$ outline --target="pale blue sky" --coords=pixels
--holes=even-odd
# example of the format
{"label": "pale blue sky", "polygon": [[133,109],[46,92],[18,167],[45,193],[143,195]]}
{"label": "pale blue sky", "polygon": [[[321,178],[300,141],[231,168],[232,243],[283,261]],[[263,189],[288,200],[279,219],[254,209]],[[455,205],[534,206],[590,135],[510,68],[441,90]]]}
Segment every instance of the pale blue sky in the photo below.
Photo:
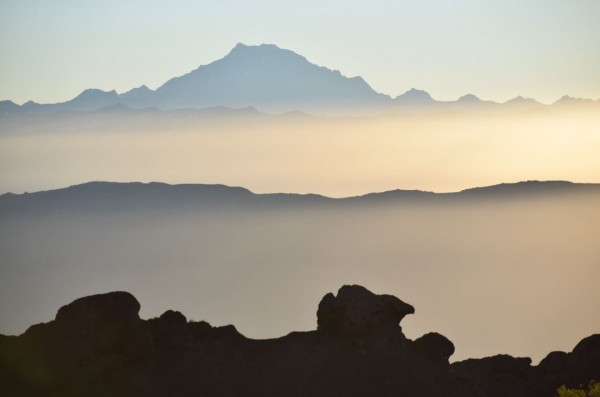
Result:
{"label": "pale blue sky", "polygon": [[321,1],[147,0],[56,0],[52,1],[0,0],[0,99],[10,99],[20,103],[30,99],[40,102],[66,101],[87,88],[116,89],[119,93],[144,84],[154,89],[170,78],[222,57],[238,42],[249,44],[272,43],[304,55],[312,62],[338,70],[348,76],[360,75],[378,91],[394,97],[413,87],[427,90],[437,99],[450,100],[467,93],[474,93],[482,98],[503,101],[518,95],[533,97],[548,104],[565,94],[581,97],[600,98],[600,0],[433,0]]}

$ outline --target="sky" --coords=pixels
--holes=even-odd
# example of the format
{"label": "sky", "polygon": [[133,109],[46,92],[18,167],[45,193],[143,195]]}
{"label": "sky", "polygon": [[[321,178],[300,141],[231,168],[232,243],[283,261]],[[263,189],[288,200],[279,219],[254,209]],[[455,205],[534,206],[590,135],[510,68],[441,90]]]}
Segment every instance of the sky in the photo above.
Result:
{"label": "sky", "polygon": [[380,0],[376,2],[353,0],[288,1],[180,0],[175,1],[137,0],[122,1],[112,0],[58,0],[54,1],[0,0],[0,98],[22,103],[31,100],[42,103],[67,101],[87,88],[123,91],[145,84],[154,90],[167,80],[223,57],[239,42],[251,45],[269,43],[297,52],[316,64],[339,70],[346,76],[361,76],[377,91],[396,97],[413,87],[426,90],[437,100],[452,100],[471,92],[482,98],[502,102],[519,95],[550,103],[567,94],[576,97],[600,99],[600,1],[594,0],[453,0]]}

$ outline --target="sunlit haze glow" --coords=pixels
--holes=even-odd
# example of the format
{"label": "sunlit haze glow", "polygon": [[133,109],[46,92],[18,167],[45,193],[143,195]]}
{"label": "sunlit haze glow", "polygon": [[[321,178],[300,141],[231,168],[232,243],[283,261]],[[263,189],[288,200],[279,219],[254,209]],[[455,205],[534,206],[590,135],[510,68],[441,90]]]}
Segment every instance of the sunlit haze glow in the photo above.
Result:
{"label": "sunlit haze glow", "polygon": [[247,120],[218,120],[162,129],[153,120],[125,126],[108,121],[103,129],[85,124],[83,131],[67,132],[72,121],[69,117],[45,127],[45,134],[7,134],[0,138],[0,168],[11,171],[0,173],[0,191],[16,193],[62,187],[92,180],[182,183],[218,183],[249,188],[255,192],[317,193],[335,197],[349,196],[394,189],[416,189],[439,192],[457,191],[465,188],[525,180],[568,180],[578,182],[596,182],[600,180],[600,158],[599,111],[566,111],[495,115],[433,114],[351,118],[271,117]]}

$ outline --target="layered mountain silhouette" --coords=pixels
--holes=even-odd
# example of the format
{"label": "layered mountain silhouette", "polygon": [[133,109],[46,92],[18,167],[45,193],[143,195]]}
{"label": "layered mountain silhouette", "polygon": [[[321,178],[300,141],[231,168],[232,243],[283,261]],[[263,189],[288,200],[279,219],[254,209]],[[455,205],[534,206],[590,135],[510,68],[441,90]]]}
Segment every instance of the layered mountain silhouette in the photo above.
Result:
{"label": "layered mountain silhouette", "polygon": [[365,204],[415,202],[432,202],[439,203],[477,199],[496,199],[557,197],[572,194],[600,195],[600,184],[586,184],[563,181],[523,181],[468,189],[452,193],[436,193],[418,190],[395,190],[343,198],[331,198],[316,194],[296,194],[278,193],[256,194],[245,188],[221,185],[188,184],[172,185],[158,182],[144,183],[91,182],[60,189],[30,193],[19,194],[7,193],[0,196],[0,215],[18,214],[22,211],[50,210],[135,209],[151,208],[158,209],[192,209],[196,207],[259,206],[292,206],[315,205],[342,206],[350,204]]}
{"label": "layered mountain silhouette", "polygon": [[[349,78],[344,76],[339,72],[312,64],[303,57],[291,51],[271,45],[248,46],[239,43],[227,56],[210,64],[201,66],[188,74],[171,79],[154,91],[143,86],[119,95],[114,91],[105,91],[94,89],[87,89],[75,98],[67,102],[56,104],[41,105],[30,103],[23,106],[24,110],[50,111],[69,110],[77,111],[94,110],[117,104],[122,104],[135,108],[156,107],[164,109],[225,107],[240,108],[252,106],[265,111],[281,112],[298,110],[316,112],[324,110],[358,110],[379,106],[388,102],[391,98],[376,92],[360,77]],[[9,103],[3,103],[0,109],[16,109]]]}
{"label": "layered mountain silhouette", "polygon": [[468,397],[472,396],[553,397],[560,385],[578,386],[600,377],[600,334],[591,335],[578,343],[571,352],[552,352],[535,367],[529,358],[500,355],[448,364],[455,348],[451,341],[440,333],[430,332],[414,340],[406,338],[399,324],[405,316],[415,313],[415,307],[391,295],[376,295],[360,285],[345,285],[335,294],[327,293],[318,305],[316,331],[294,332],[278,339],[256,340],[246,338],[232,326],[214,327],[204,321],[189,321],[180,311],[168,310],[158,318],[143,320],[139,317],[140,303],[128,292],[114,292],[84,297],[60,308],[53,321],[32,326],[19,337],[0,336],[0,393],[4,396],[193,396],[424,396]]}
{"label": "layered mountain silhouette", "polygon": [[[114,290],[129,290],[145,302],[143,316],[152,317],[174,307],[197,319],[206,319],[217,325],[234,322],[245,335],[261,338],[283,335],[291,330],[313,329],[311,310],[307,312],[303,300],[318,300],[332,285],[367,282],[411,300],[423,309],[416,324],[412,319],[404,326],[407,336],[416,340],[434,326],[459,346],[452,359],[488,356],[501,350],[516,355],[531,355],[536,363],[552,349],[570,350],[578,339],[599,331],[593,314],[598,295],[593,283],[596,273],[600,185],[552,181],[529,181],[476,188],[454,193],[399,190],[338,199],[317,195],[283,194],[256,194],[247,189],[222,185],[92,182],[52,191],[0,195],[0,271],[0,333],[22,334],[28,325],[48,320],[57,306],[79,296]],[[82,379],[80,386],[88,386],[88,375],[109,368],[131,368],[120,374],[126,380],[149,375],[142,368],[155,368],[161,387],[173,388],[188,361],[215,360],[216,372],[230,374],[227,362],[236,362],[239,352],[218,337],[220,332],[233,332],[229,328],[214,332],[216,337],[196,345],[194,331],[183,331],[171,343],[168,334],[155,335],[154,358],[119,357],[112,347],[88,361],[82,358],[89,339],[103,345],[98,336],[86,336],[71,349],[65,343],[73,334],[62,326],[34,327],[23,336],[0,338],[0,355],[5,352],[27,368],[48,352],[51,368],[58,368],[64,395],[82,395],[70,390],[58,355],[63,354],[67,366],[83,362],[93,367],[72,372],[72,379]],[[346,378],[348,373],[369,373],[366,386],[391,390],[430,390],[430,395],[461,395],[438,392],[456,381],[456,368],[440,358],[451,355],[450,345],[435,335],[426,344],[440,345],[439,363],[417,370],[424,357],[411,353],[385,354],[404,349],[402,343],[387,346],[387,339],[376,337],[371,343],[381,345],[381,356],[350,338],[349,346],[325,343],[315,352],[312,343],[297,345],[293,336],[260,345],[274,354],[268,357],[257,351],[258,362],[301,361],[317,355],[314,365],[329,368],[321,381]],[[466,371],[494,374],[507,372],[533,380],[538,370],[529,361],[499,358],[465,365]],[[189,368],[192,379],[198,370],[213,392],[229,377],[214,379],[207,365]],[[0,394],[2,385],[33,381],[1,368]],[[319,319],[319,328],[325,332],[353,327]],[[328,297],[323,310],[335,318],[340,309],[334,300]],[[345,368],[337,354],[356,354],[352,367]],[[178,351],[162,350],[162,342],[186,345]],[[556,355],[556,369],[572,361],[564,355]],[[256,372],[256,378],[278,377],[279,372]],[[419,375],[424,383],[408,386],[408,378]],[[428,374],[444,383],[426,387]],[[383,362],[391,364],[380,378],[377,372]],[[286,375],[303,371],[302,367],[286,367]],[[336,358],[330,365],[318,364],[324,356]],[[320,332],[308,334],[310,339],[329,338]],[[392,300],[393,306],[404,312],[411,309]],[[197,385],[182,388],[203,395]],[[242,348],[250,352],[257,344],[250,342]],[[292,380],[282,373],[282,387]],[[288,343],[294,351],[277,350]],[[182,330],[192,330],[197,325],[183,325]],[[109,338],[112,330],[97,331]],[[128,349],[120,341],[114,349]],[[247,340],[237,335],[231,343]],[[99,377],[98,385],[112,382]],[[136,318],[135,327],[146,327]],[[58,350],[39,352],[47,346]],[[169,371],[174,362],[182,366]],[[372,360],[362,365],[358,359]]]}
{"label": "layered mountain silhouette", "polygon": [[[182,76],[172,78],[154,91],[143,85],[121,94],[114,91],[104,91],[97,89],[87,89],[70,101],[54,104],[38,104],[30,101],[21,106],[9,101],[0,101],[0,114],[70,111],[92,111],[119,104],[138,109],[153,107],[165,110],[175,109],[223,107],[238,108],[252,107],[270,113],[297,111],[320,114],[347,114],[384,112],[407,108],[443,109],[490,109],[502,105],[489,101],[483,101],[471,94],[462,97],[456,101],[444,102],[434,100],[427,92],[413,89],[395,98],[376,92],[360,77],[346,77],[338,71],[315,65],[302,56],[291,51],[269,44],[254,46],[239,44],[223,58],[198,68]],[[509,110],[539,108],[544,107],[540,103],[518,97],[505,104]],[[600,102],[566,97],[557,102],[590,106],[597,106]]]}

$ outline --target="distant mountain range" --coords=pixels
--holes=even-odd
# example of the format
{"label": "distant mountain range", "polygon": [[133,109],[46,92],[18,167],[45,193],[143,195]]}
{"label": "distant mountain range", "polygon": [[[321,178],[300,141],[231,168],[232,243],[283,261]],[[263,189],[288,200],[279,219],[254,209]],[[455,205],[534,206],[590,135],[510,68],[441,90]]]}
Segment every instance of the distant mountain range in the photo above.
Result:
{"label": "distant mountain range", "polygon": [[20,194],[7,193],[0,196],[0,214],[18,214],[22,211],[71,210],[124,210],[147,209],[181,210],[206,207],[217,208],[244,207],[259,208],[298,206],[364,204],[377,204],[447,202],[475,199],[501,199],[547,197],[582,193],[600,195],[600,184],[584,184],[565,181],[525,181],[523,182],[502,184],[468,189],[452,193],[436,193],[418,190],[395,190],[343,198],[332,198],[316,194],[294,194],[282,193],[256,194],[245,188],[222,185],[190,184],[173,185],[162,183],[141,183],[91,182],[60,189]]}
{"label": "distant mountain range", "polygon": [[[360,77],[349,78],[334,70],[312,64],[306,58],[291,51],[268,44],[253,46],[239,44],[227,55],[221,59],[200,67],[182,76],[172,78],[154,91],[143,85],[121,94],[114,91],[104,91],[97,89],[88,89],[68,102],[52,104],[40,104],[30,101],[22,105],[6,100],[0,102],[0,116],[16,113],[47,113],[63,111],[88,112],[119,105],[135,109],[142,109],[152,107],[164,110],[196,108],[200,109],[216,107],[239,108],[252,107],[262,112],[277,113],[300,111],[317,114],[346,114],[384,112],[406,109],[472,109],[481,110],[499,108],[513,110],[542,108],[546,106],[532,99],[519,97],[502,104],[482,100],[470,93],[454,101],[436,101],[427,92],[413,89],[395,98],[376,92]],[[551,106],[584,105],[600,106],[600,100],[573,98],[565,96]]]}

